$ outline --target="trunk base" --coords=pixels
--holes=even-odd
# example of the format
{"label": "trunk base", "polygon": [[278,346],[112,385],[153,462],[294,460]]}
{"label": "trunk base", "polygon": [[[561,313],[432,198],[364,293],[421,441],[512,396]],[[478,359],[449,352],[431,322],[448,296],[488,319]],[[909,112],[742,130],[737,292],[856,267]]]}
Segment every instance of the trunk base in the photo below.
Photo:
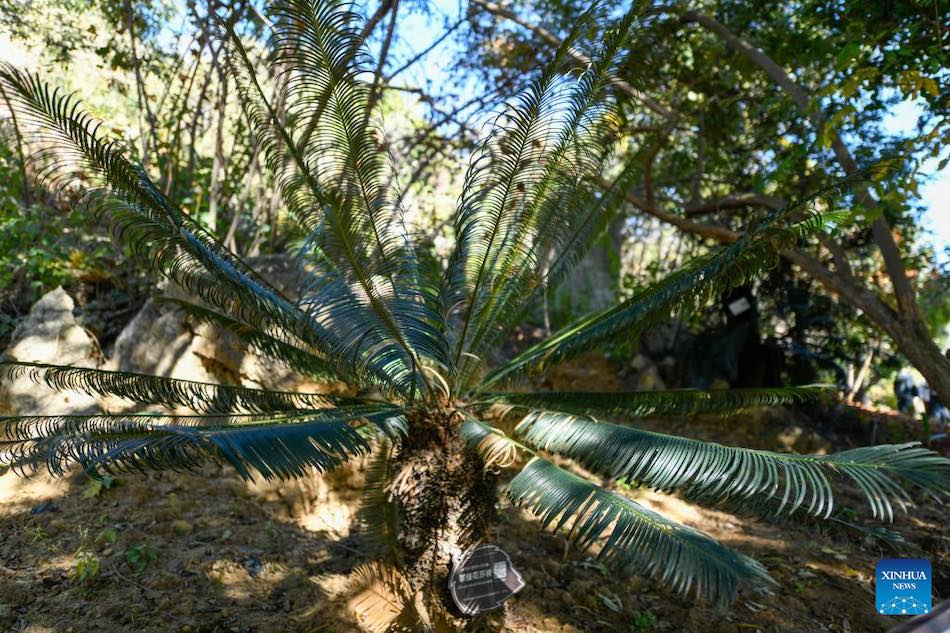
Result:
{"label": "trunk base", "polygon": [[[474,450],[468,448],[458,434],[463,417],[458,412],[425,410],[408,414],[409,432],[393,462],[392,498],[397,507],[400,521],[399,543],[401,552],[400,570],[414,597],[414,610],[428,631],[498,631],[504,620],[504,609],[472,618],[464,618],[453,603],[447,583],[453,559],[480,542],[489,528],[493,518],[497,493],[495,476],[487,472],[483,461]],[[419,630],[402,628],[397,621],[396,630]]]}

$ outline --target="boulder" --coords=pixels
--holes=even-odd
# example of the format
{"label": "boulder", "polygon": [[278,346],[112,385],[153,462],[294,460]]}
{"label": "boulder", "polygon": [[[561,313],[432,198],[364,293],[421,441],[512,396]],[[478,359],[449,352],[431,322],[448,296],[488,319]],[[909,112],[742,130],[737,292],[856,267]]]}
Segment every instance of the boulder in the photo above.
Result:
{"label": "boulder", "polygon": [[644,391],[649,390],[661,390],[666,389],[666,385],[655,366],[651,366],[639,373],[636,378],[636,389]]}
{"label": "boulder", "polygon": [[694,338],[687,325],[677,319],[673,319],[668,322],[659,324],[645,331],[640,338],[642,353],[654,358],[660,358],[671,353],[675,356],[678,349],[691,343]]}
{"label": "boulder", "polygon": [[[300,377],[281,363],[249,351],[245,343],[232,333],[212,326],[192,324],[182,310],[167,302],[149,300],[117,338],[108,369],[166,376],[191,381],[235,384],[272,389],[324,391],[327,385],[305,384]],[[262,276],[293,298],[298,283],[298,272],[293,259],[285,256],[256,257],[247,262]],[[200,300],[171,285],[158,293],[200,303]]]}
{"label": "boulder", "polygon": [[630,366],[632,370],[639,373],[653,366],[653,362],[649,357],[642,353],[638,353],[630,360]]}
{"label": "boulder", "polygon": [[[71,297],[60,287],[44,295],[32,308],[29,314],[13,334],[10,346],[0,359],[94,368],[102,365],[103,359],[96,339],[77,323],[73,313],[74,303]],[[13,380],[3,379],[0,383],[0,412],[13,415],[52,414],[75,414],[96,413],[101,411],[96,398],[76,392],[57,392],[34,382],[26,375]]]}
{"label": "boulder", "polygon": [[195,334],[188,325],[181,311],[168,304],[162,304],[150,299],[118,336],[108,368],[113,370],[167,376],[202,381],[212,381],[199,359],[189,352]]}

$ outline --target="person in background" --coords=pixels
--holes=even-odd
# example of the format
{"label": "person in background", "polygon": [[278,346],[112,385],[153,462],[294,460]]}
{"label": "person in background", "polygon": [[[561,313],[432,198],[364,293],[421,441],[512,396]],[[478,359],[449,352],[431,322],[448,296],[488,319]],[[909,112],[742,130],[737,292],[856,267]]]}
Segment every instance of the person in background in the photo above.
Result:
{"label": "person in background", "polygon": [[935,422],[944,423],[950,421],[950,410],[941,401],[938,396],[929,386],[926,382],[922,382],[918,387],[918,392],[925,405],[925,414],[931,423]]}
{"label": "person in background", "polygon": [[916,416],[914,417],[922,417],[928,415],[928,413],[930,406],[929,404],[933,395],[926,380],[921,379],[916,386],[916,396],[914,400],[914,405]]}
{"label": "person in background", "polygon": [[917,395],[917,390],[911,370],[906,367],[900,370],[893,383],[898,409],[901,413],[912,414],[914,407],[914,399]]}

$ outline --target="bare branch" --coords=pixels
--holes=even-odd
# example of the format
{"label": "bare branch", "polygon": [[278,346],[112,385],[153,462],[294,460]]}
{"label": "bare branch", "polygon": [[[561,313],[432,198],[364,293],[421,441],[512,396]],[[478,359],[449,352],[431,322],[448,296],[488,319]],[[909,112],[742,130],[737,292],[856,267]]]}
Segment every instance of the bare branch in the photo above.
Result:
{"label": "bare branch", "polygon": [[[691,11],[680,13],[681,18],[698,24],[715,34],[758,66],[784,91],[817,131],[824,131],[830,140],[836,159],[846,174],[856,173],[858,167],[850,151],[836,130],[824,130],[824,118],[821,110],[813,105],[804,89],[796,83],[792,77],[763,51],[734,33],[714,18]],[[880,250],[902,315],[911,319],[918,319],[920,314],[915,295],[890,226],[881,213],[866,184],[858,183],[853,188],[859,201],[875,219],[872,223],[872,235]]]}
{"label": "bare branch", "polygon": [[[488,0],[472,0],[473,3],[490,13],[509,20],[530,31],[556,49],[563,42],[556,35],[538,25],[528,22],[510,11]],[[620,78],[613,78],[612,82],[614,86],[632,97],[654,112],[667,119],[675,119],[677,114]],[[577,66],[587,67],[591,62],[590,58],[572,47],[568,53]]]}
{"label": "bare branch", "polygon": [[787,204],[783,198],[753,192],[730,195],[686,206],[685,211],[687,217],[693,217],[705,215],[725,210],[731,210],[749,207],[763,207],[771,209],[781,209]]}

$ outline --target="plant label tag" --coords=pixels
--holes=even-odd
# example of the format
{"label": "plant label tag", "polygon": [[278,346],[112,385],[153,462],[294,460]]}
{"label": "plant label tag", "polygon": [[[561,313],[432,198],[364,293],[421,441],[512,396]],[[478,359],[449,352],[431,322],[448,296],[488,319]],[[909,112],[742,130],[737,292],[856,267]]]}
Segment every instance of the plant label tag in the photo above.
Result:
{"label": "plant label tag", "polygon": [[738,316],[746,312],[752,308],[751,304],[746,297],[740,297],[740,298],[728,304],[728,309],[733,316]]}
{"label": "plant label tag", "polygon": [[514,568],[508,555],[496,545],[482,544],[465,552],[456,560],[449,578],[449,589],[456,606],[465,614],[470,616],[499,608],[505,601],[524,587],[525,583],[520,573]]}

